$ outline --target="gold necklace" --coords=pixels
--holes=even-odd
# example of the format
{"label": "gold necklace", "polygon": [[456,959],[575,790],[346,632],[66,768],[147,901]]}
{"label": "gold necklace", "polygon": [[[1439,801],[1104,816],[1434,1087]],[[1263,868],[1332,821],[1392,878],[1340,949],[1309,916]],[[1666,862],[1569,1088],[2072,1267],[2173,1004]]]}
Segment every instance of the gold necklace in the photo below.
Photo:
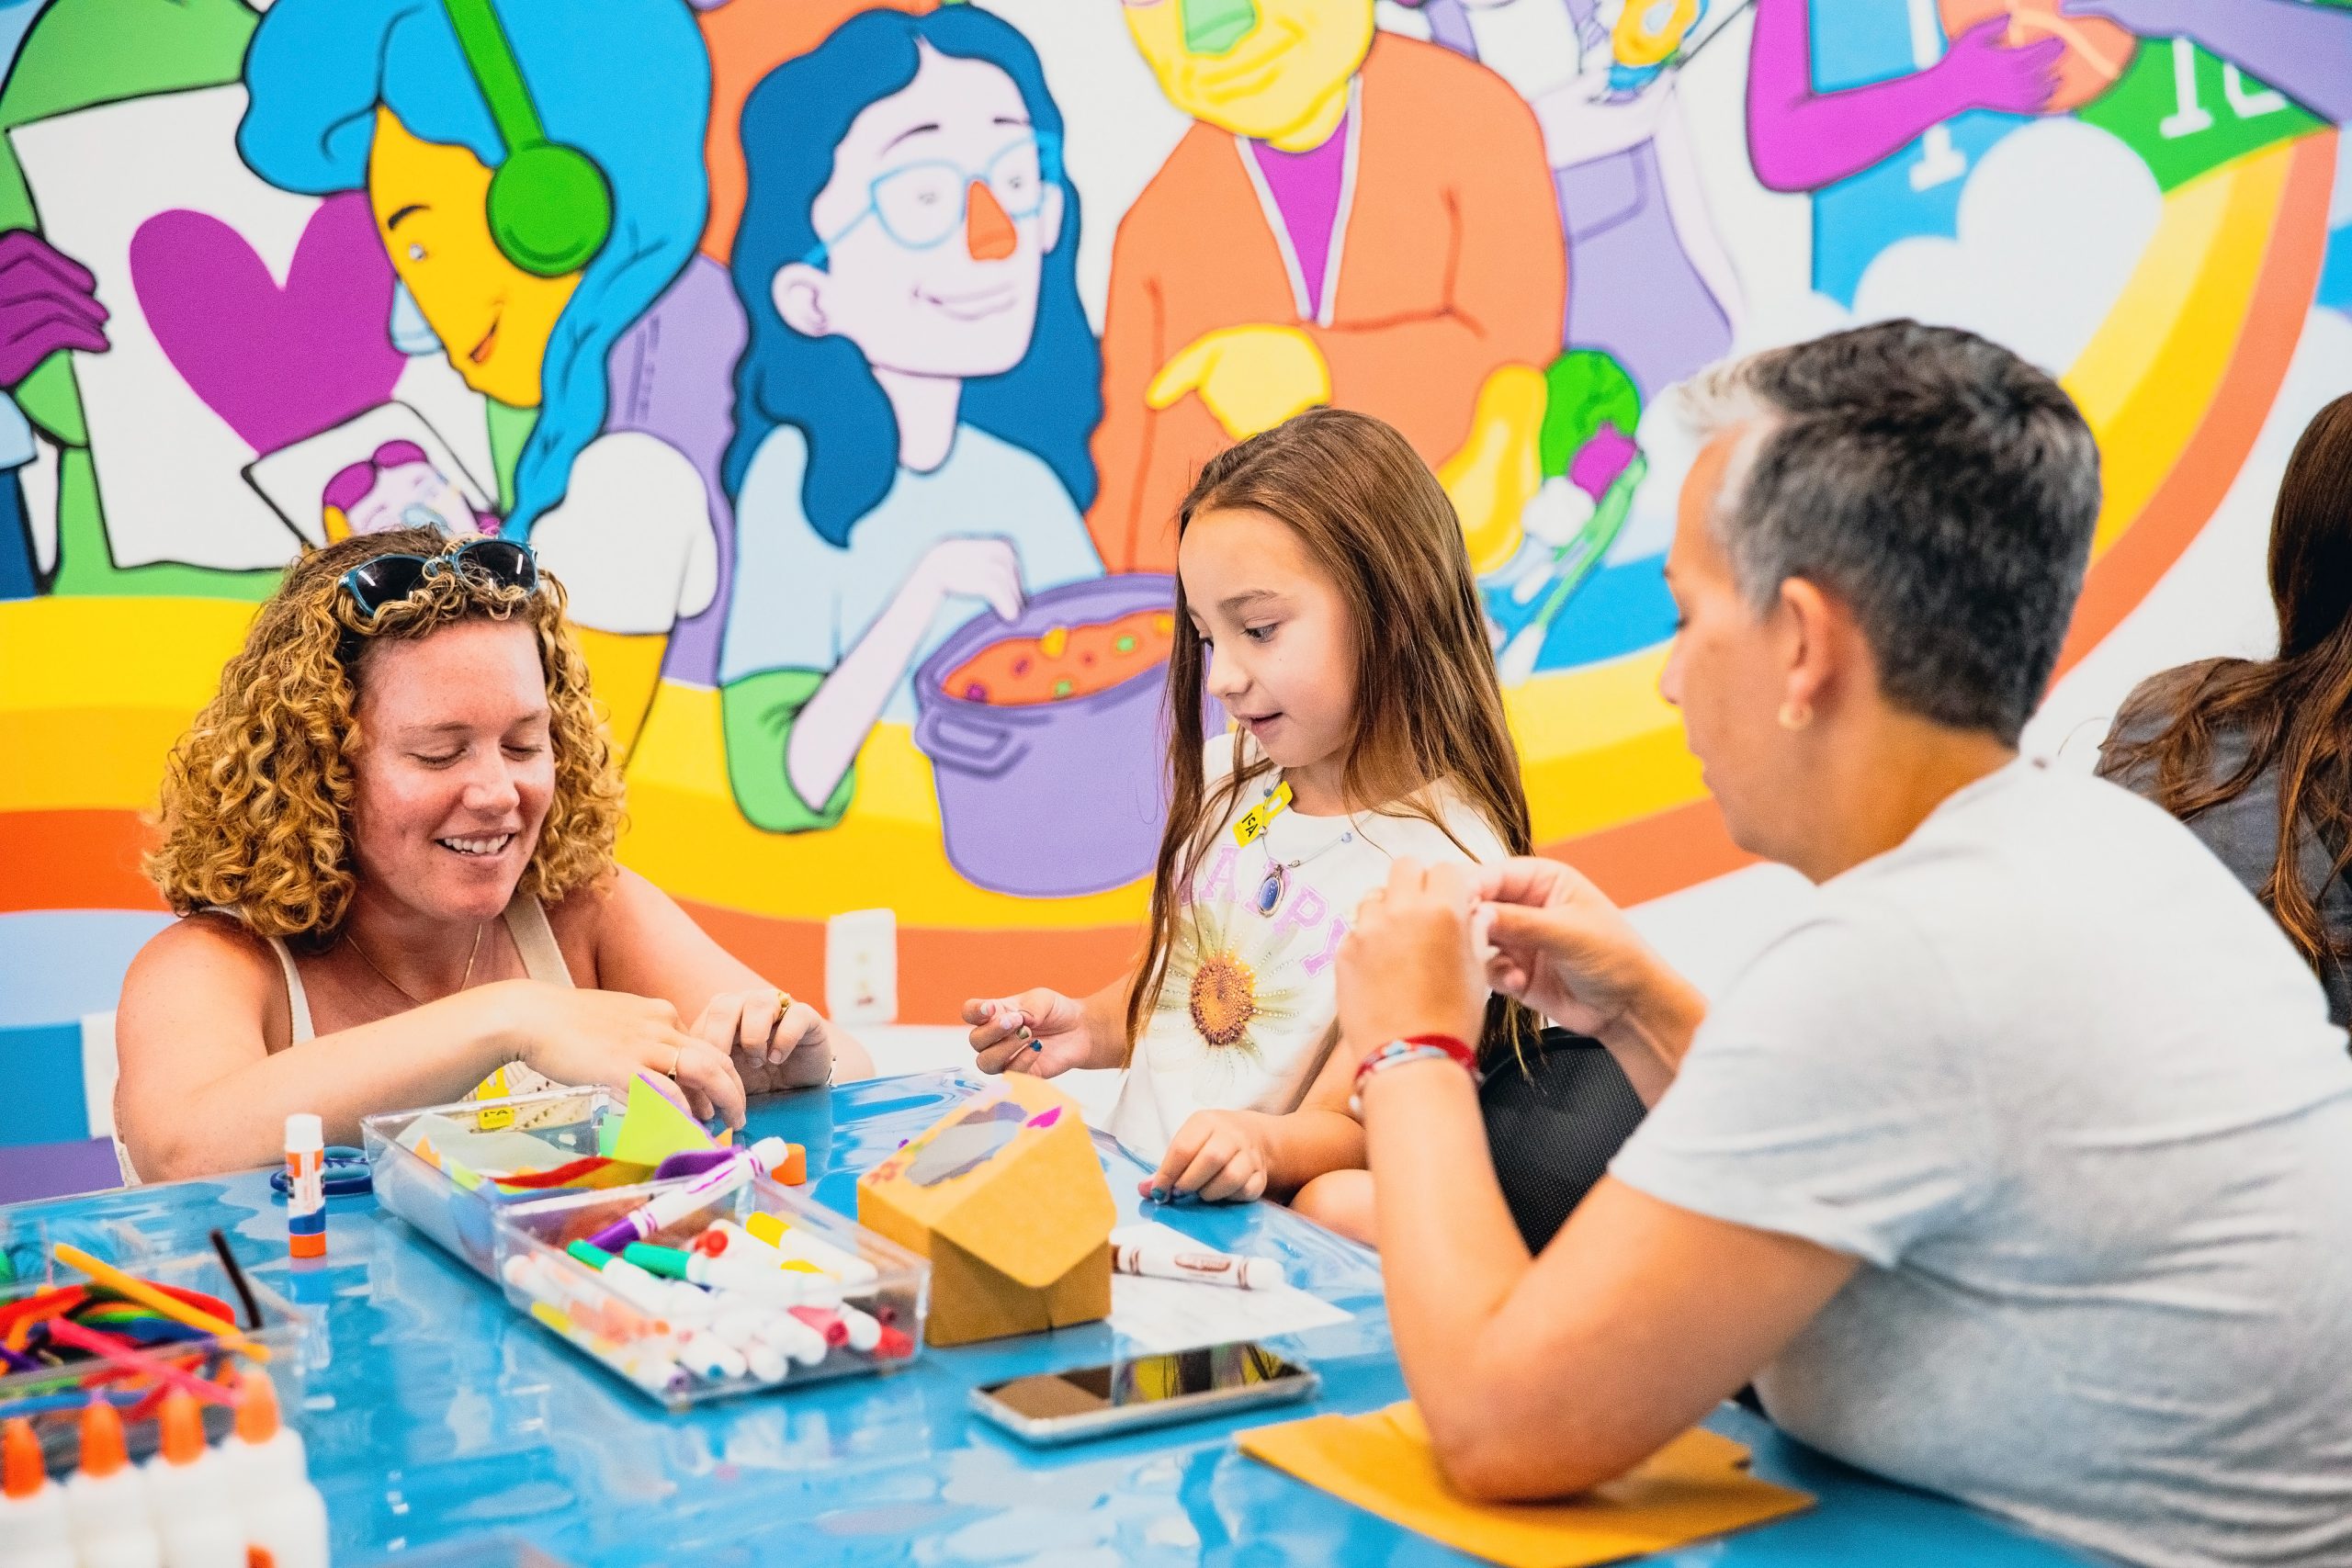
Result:
{"label": "gold necklace", "polygon": [[[356,942],[346,929],[343,935],[344,942],[352,948],[376,975],[408,1001],[412,1007],[423,1007],[426,1004],[385,973]],[[459,986],[450,996],[468,988],[487,922],[478,923],[476,934]]]}

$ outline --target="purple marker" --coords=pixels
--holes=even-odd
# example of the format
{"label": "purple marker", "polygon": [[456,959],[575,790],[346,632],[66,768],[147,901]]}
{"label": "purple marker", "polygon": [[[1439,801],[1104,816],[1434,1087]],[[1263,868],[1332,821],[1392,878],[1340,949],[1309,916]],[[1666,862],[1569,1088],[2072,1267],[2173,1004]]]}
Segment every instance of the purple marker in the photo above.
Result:
{"label": "purple marker", "polygon": [[644,1242],[665,1227],[718,1201],[760,1175],[769,1173],[787,1156],[788,1145],[782,1138],[770,1137],[745,1149],[720,1151],[728,1157],[680,1186],[662,1192],[590,1237],[591,1246],[616,1254],[632,1242]]}
{"label": "purple marker", "polygon": [[741,1151],[735,1148],[715,1148],[682,1150],[664,1158],[653,1172],[655,1181],[677,1179],[696,1175],[737,1157]]}

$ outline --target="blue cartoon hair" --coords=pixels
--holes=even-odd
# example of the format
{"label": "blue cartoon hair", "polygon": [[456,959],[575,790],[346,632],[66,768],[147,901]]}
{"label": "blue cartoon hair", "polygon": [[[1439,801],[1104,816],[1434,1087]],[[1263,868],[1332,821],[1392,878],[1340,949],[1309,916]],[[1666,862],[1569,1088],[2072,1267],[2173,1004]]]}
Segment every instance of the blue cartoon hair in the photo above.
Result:
{"label": "blue cartoon hair", "polygon": [[[510,535],[517,536],[564,496],[574,457],[603,430],[608,408],[607,354],[693,257],[707,212],[704,148],[710,89],[708,57],[688,7],[675,0],[496,0],[495,9],[549,138],[580,147],[599,164],[612,190],[612,237],[590,263],[555,327],[542,362],[540,414],[517,463]],[[278,0],[261,18],[244,64],[250,103],[237,138],[243,159],[265,180],[286,190],[320,195],[364,187],[379,103],[423,141],[465,146],[493,167],[506,152],[439,0]]]}
{"label": "blue cartoon hair", "polygon": [[[738,369],[737,428],[722,470],[730,495],[739,491],[757,447],[780,423],[797,426],[808,439],[802,509],[816,532],[833,545],[844,545],[854,524],[885,499],[897,475],[898,434],[892,408],[857,346],[843,337],[805,337],[784,323],[773,299],[772,281],[778,269],[817,249],[810,204],[831,177],[833,152],[859,112],[910,85],[920,67],[919,43],[948,56],[985,61],[1003,70],[1019,89],[1042,147],[1059,144],[1063,125],[1033,47],[1012,25],[974,6],[956,5],[921,17],[879,9],[852,16],[816,50],[775,69],[752,91],[742,117],[741,141],[748,171],[747,199],[732,257],[733,282],[750,320],[748,346]],[[1087,443],[1102,412],[1099,350],[1079,299],[1074,274],[1080,222],[1078,194],[1064,181],[1060,231],[1043,265],[1037,316],[1027,354],[1010,370],[965,383],[960,419],[1035,455],[1052,468],[1080,511],[1092,502],[1098,480]]]}

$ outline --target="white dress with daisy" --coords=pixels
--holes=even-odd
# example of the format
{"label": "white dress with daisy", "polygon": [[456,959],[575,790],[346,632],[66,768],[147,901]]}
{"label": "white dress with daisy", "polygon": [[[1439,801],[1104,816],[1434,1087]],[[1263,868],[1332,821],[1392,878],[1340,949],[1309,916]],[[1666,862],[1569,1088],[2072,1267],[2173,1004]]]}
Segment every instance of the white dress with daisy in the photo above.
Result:
{"label": "white dress with daisy", "polygon": [[[1501,860],[1509,854],[1491,824],[1450,791],[1441,795],[1442,812],[1456,843],[1428,820],[1365,813],[1344,818],[1283,811],[1247,847],[1237,844],[1232,823],[1273,794],[1281,774],[1270,771],[1250,784],[1193,874],[1190,900],[1178,913],[1165,979],[1125,1074],[1108,1129],[1135,1156],[1156,1163],[1183,1122],[1196,1110],[1219,1109],[1283,1113],[1295,1110],[1321,1066],[1336,1010],[1334,960],[1360,902],[1387,880],[1392,861],[1407,857],[1428,863]],[[1233,739],[1218,735],[1206,744],[1210,790],[1232,772]]]}

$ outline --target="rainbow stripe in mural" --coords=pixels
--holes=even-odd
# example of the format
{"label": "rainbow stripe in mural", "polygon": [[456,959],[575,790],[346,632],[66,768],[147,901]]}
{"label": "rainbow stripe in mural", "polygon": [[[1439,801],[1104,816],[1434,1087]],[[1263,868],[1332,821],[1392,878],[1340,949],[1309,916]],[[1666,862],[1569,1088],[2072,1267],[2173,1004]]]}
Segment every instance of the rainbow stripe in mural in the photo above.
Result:
{"label": "rainbow stripe in mural", "polygon": [[[631,828],[623,858],[684,900],[731,947],[786,985],[813,987],[821,970],[823,921],[857,894],[891,903],[900,917],[902,1016],[934,1021],[1016,967],[1025,980],[1072,987],[1098,983],[1126,960],[1146,903],[1142,884],[1079,898],[1025,899],[980,889],[956,872],[943,844],[932,766],[902,723],[879,725],[859,756],[857,794],[837,828],[817,833],[765,834],[747,822],[728,792],[718,694],[710,688],[656,681],[662,639],[590,633],[591,660],[629,761]],[[2292,355],[2319,278],[2337,147],[2332,129],[2270,146],[2177,186],[2165,196],[2160,228],[2121,297],[2065,378],[2101,441],[2108,488],[2094,563],[2064,659],[2071,665],[2137,604],[2211,513],[2251,447]],[[64,596],[0,603],[0,911],[156,908],[136,865],[164,751],[210,692],[251,612],[248,604],[220,600]],[[1628,900],[1661,895],[1738,865],[1657,684],[1661,647],[1580,668],[1542,673],[1510,694],[1511,716],[1527,763],[1539,840]],[[1053,822],[1037,821],[1038,853],[1052,854]]]}

